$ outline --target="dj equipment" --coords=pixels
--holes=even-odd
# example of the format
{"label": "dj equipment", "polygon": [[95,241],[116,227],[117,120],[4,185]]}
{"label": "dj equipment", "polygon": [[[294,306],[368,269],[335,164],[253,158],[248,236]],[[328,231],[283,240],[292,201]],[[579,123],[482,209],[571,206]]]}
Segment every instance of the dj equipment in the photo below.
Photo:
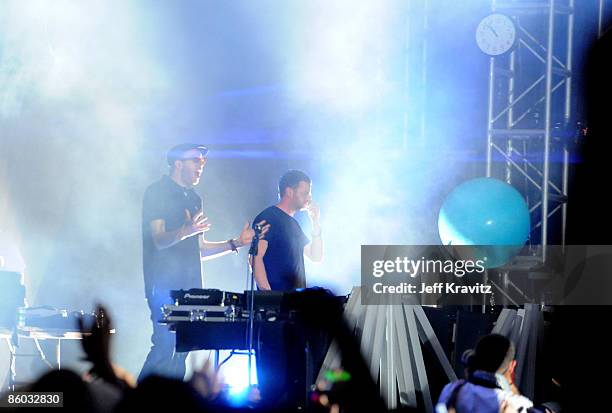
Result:
{"label": "dj equipment", "polygon": [[[170,329],[176,333],[176,351],[183,352],[198,350],[248,350],[257,349],[258,377],[260,391],[263,399],[272,400],[281,400],[283,396],[288,400],[294,400],[297,406],[303,408],[306,402],[309,386],[313,382],[329,343],[328,339],[306,327],[299,320],[300,313],[295,309],[304,307],[299,304],[300,292],[259,291],[246,291],[242,294],[215,290],[191,290],[171,291],[174,304],[163,306],[161,323],[167,324]],[[337,297],[342,303],[346,303],[346,297]]]}
{"label": "dj equipment", "polygon": [[[161,322],[177,333],[176,351],[186,351],[205,349],[215,350],[224,349],[248,349],[248,334],[249,320],[248,303],[250,292],[244,294],[211,289],[172,290],[170,294],[175,303],[163,305]],[[256,291],[254,295],[254,327],[257,331],[261,331],[260,323],[264,322],[286,320],[293,319],[293,315],[284,308],[283,301],[285,294],[281,292],[267,291]]]}
{"label": "dj equipment", "polygon": [[170,293],[170,297],[172,298],[176,305],[194,305],[217,306],[228,306],[240,304],[242,301],[243,294],[222,291],[217,289],[203,289],[193,288],[188,290],[172,290]]}
{"label": "dj equipment", "polygon": [[[188,290],[174,290],[169,293],[175,304],[167,304],[163,306],[161,323],[170,325],[173,330],[176,323],[185,322],[243,322],[249,320],[250,290],[243,293],[228,292],[214,289],[190,289]],[[264,291],[253,291],[253,304],[254,311],[253,318],[254,322],[267,321],[294,321],[299,314],[294,305],[297,292]],[[346,303],[346,297],[337,297],[342,303]]]}
{"label": "dj equipment", "polygon": [[233,306],[211,305],[163,305],[161,322],[167,324],[179,322],[193,322],[197,321],[204,322],[208,322],[237,321],[240,317],[239,309]]}
{"label": "dj equipment", "polygon": [[48,306],[42,306],[38,307],[25,307],[19,308],[19,320],[18,327],[21,329],[54,329],[70,331],[79,331],[78,319],[82,318],[85,325],[90,325],[96,322],[96,317],[94,313],[86,313],[83,311],[69,311],[65,309],[59,309]]}

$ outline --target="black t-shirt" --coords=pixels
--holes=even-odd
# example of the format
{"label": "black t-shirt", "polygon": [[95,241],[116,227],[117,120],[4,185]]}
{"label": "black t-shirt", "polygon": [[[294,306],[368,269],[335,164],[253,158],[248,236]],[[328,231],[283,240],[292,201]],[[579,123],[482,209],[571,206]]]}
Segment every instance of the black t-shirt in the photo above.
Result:
{"label": "black t-shirt", "polygon": [[163,176],[160,180],[154,183],[147,188],[144,195],[142,217],[143,257],[143,267],[146,296],[150,298],[153,294],[158,296],[163,295],[167,296],[169,290],[176,289],[201,288],[202,284],[200,253],[198,236],[192,236],[168,248],[159,250],[154,245],[149,224],[156,219],[164,219],[166,231],[175,231],[185,223],[185,210],[189,211],[192,216],[202,209],[202,198],[192,189],[184,188],[177,184],[169,176]]}
{"label": "black t-shirt", "polygon": [[271,229],[266,233],[265,238],[268,244],[266,252],[263,259],[269,283],[272,290],[283,291],[306,287],[303,249],[310,241],[303,232],[299,224],[294,218],[275,206],[271,206],[263,211],[255,218],[254,223],[266,220]]}

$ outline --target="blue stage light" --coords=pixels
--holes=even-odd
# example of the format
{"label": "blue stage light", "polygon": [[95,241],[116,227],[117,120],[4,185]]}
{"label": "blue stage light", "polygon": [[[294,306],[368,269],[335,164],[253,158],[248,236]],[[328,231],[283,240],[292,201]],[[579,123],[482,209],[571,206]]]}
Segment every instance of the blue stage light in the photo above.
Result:
{"label": "blue stage light", "polygon": [[[228,396],[236,401],[240,401],[248,395],[249,386],[248,371],[248,354],[235,353],[222,365],[221,370],[227,389]],[[254,355],[252,358],[251,384],[256,385],[257,383],[257,370]]]}

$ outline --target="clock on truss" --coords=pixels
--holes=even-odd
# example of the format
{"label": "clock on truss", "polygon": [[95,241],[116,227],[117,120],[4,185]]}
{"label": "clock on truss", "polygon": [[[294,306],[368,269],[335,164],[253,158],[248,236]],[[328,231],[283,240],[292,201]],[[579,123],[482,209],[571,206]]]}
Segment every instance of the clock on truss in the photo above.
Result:
{"label": "clock on truss", "polygon": [[493,57],[503,55],[512,49],[515,45],[517,41],[517,28],[513,19],[505,14],[497,13],[493,13],[483,18],[476,29],[476,40],[479,47],[485,54]]}

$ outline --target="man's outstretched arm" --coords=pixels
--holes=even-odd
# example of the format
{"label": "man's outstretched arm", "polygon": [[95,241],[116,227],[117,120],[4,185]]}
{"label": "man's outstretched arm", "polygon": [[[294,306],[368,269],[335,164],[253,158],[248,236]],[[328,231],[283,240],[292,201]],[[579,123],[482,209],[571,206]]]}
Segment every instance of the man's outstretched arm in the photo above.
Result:
{"label": "man's outstretched arm", "polygon": [[[204,240],[203,237],[200,237],[200,255],[203,260],[208,260],[220,257],[233,251],[237,251],[237,249],[250,244],[255,234],[254,230],[250,226],[248,221],[243,227],[241,233],[236,237],[226,241],[218,241],[216,242]],[[266,225],[266,220],[257,223],[262,226],[260,237],[264,237],[271,225]]]}

